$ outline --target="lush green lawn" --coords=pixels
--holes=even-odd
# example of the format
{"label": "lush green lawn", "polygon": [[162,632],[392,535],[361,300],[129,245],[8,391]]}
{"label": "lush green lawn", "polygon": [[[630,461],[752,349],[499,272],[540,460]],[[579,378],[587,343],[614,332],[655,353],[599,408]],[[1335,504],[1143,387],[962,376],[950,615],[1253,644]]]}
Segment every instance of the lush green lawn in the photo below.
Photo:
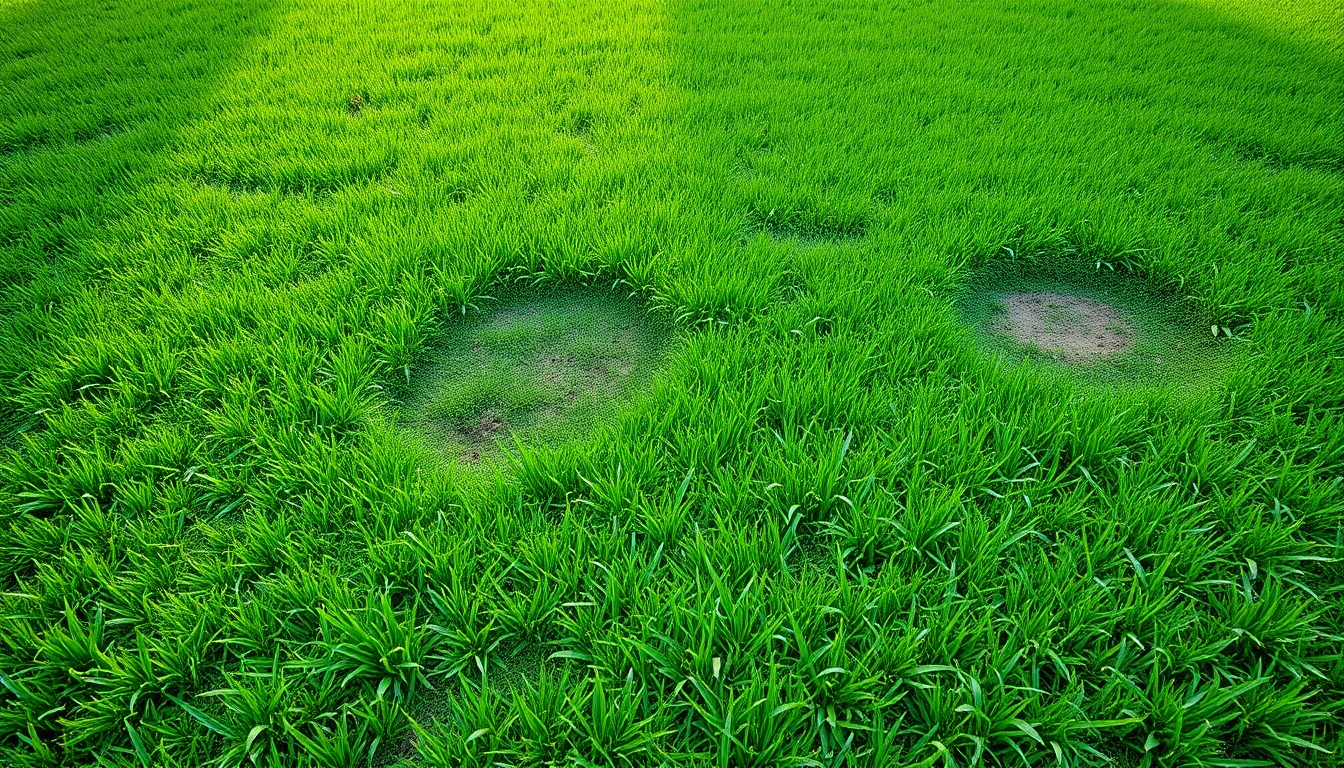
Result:
{"label": "lush green lawn", "polygon": [[[1338,2],[1312,1],[645,2],[0,0],[0,763],[16,766],[387,765],[1338,765],[1344,751],[1344,21]],[[1007,271],[1028,280],[1082,269],[1097,295],[1131,296],[1135,279],[1157,315],[1186,318],[1217,364],[1116,380],[987,345],[963,305]],[[478,462],[429,444],[417,421],[460,432],[479,409],[560,402],[528,381],[577,388],[615,352],[552,352],[584,363],[553,378],[499,339],[514,302],[546,301],[569,290],[601,294],[581,311],[519,337],[586,345],[579,327],[660,337],[660,353],[632,351],[636,378],[585,396],[597,417],[547,422]]]}

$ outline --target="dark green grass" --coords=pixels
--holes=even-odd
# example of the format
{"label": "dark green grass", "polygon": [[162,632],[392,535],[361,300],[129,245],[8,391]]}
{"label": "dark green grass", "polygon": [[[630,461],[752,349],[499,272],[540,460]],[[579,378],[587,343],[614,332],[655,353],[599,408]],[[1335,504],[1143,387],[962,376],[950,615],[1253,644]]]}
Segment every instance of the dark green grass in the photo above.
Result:
{"label": "dark green grass", "polygon": [[[1343,752],[1344,226],[1344,57],[1338,4],[1133,0],[859,4],[846,2],[256,2],[192,6],[148,0],[0,2],[0,429],[0,763],[18,766],[379,765],[1337,765]],[[486,297],[529,281],[633,296],[638,313],[675,328],[660,370],[602,428],[524,444],[492,473],[441,459],[398,416],[406,383],[435,380],[437,345],[492,321]],[[1193,397],[1170,382],[1116,388],[986,353],[957,303],[1014,254],[1079,269],[1115,264],[1203,327],[1233,330],[1226,366]]]}

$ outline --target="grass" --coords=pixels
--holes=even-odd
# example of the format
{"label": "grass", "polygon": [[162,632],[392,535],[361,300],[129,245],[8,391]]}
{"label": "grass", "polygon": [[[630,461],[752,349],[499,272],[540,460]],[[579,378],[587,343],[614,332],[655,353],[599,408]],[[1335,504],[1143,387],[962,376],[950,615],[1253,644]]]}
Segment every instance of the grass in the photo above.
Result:
{"label": "grass", "polygon": [[638,307],[607,291],[549,290],[538,296],[515,296],[467,322],[457,325],[429,352],[418,376],[413,380],[408,366],[401,421],[422,433],[428,446],[444,456],[478,463],[515,439],[557,445],[576,435],[598,431],[610,423],[621,402],[632,397],[656,369],[666,329],[655,327]]}
{"label": "grass", "polygon": [[[156,0],[2,0],[0,13],[0,437],[0,761],[8,765],[1069,765],[1176,766],[1337,765],[1344,750],[1344,550],[1344,223],[1344,41],[1338,4],[1140,0],[929,3],[589,2],[250,2],[193,6]],[[435,456],[403,418],[421,390],[449,416],[471,410],[438,352],[489,328],[505,290],[542,302],[536,286],[614,294],[673,331],[660,364],[596,431],[578,423],[522,445],[493,473]],[[1177,378],[1113,387],[985,351],[957,299],[1008,263],[1030,274],[1111,267],[1175,302],[1197,328],[1230,328],[1236,352],[1193,398]]]}

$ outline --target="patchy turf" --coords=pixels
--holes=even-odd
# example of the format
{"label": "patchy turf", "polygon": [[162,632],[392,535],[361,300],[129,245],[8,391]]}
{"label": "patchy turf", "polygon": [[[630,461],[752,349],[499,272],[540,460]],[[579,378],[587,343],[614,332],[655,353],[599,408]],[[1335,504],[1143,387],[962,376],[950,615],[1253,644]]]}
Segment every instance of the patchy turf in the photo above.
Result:
{"label": "patchy turf", "polygon": [[399,419],[441,455],[475,463],[498,457],[501,448],[517,441],[557,446],[576,436],[586,436],[609,425],[624,403],[649,381],[662,355],[669,329],[631,301],[596,289],[515,291],[512,298],[468,319],[448,319],[449,327],[414,372],[407,370],[408,387]]}
{"label": "patchy turf", "polygon": [[[0,0],[0,764],[7,767],[646,766],[1339,766],[1344,746],[1344,132],[1344,10],[1338,0],[981,0],[862,3],[849,0],[377,0]],[[1005,295],[1047,292],[1110,306],[1132,327],[1129,351],[1078,365],[993,331]],[[603,351],[622,311],[675,338],[660,361]],[[572,290],[610,298],[613,309],[583,319],[546,297]]]}
{"label": "patchy turf", "polygon": [[963,285],[957,301],[958,314],[974,331],[982,350],[1010,361],[1038,361],[1041,375],[1064,375],[1080,383],[1107,387],[1134,386],[1176,394],[1202,397],[1217,388],[1247,348],[1245,335],[1219,325],[1213,334],[1195,305],[1172,290],[1156,289],[1148,279],[1127,272],[1070,262],[1028,262],[1008,260],[987,268]]}
{"label": "patchy turf", "polygon": [[1067,362],[1084,363],[1125,353],[1133,346],[1133,328],[1119,311],[1107,304],[1073,296],[1043,291],[1009,293],[1002,297],[1001,316],[992,326],[994,332],[1009,336],[1019,343],[1032,346],[1049,354],[1056,354]]}

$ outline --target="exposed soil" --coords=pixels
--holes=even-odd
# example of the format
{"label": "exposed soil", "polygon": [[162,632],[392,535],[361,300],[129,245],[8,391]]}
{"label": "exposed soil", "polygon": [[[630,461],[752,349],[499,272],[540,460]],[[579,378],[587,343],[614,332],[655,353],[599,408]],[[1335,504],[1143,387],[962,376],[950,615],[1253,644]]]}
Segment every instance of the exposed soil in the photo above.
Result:
{"label": "exposed soil", "polygon": [[633,361],[626,356],[617,354],[602,359],[602,364],[581,366],[573,355],[565,354],[553,354],[542,357],[540,366],[541,378],[546,384],[558,387],[565,387],[568,400],[572,401],[580,394],[575,385],[579,385],[591,392],[608,392],[618,380],[630,374],[633,369]]}
{"label": "exposed soil", "polygon": [[505,421],[499,413],[492,409],[487,409],[481,413],[477,419],[457,429],[457,433],[464,441],[474,444],[488,444],[494,436],[506,427]]}
{"label": "exposed soil", "polygon": [[542,380],[551,385],[559,384],[569,376],[575,364],[575,358],[568,354],[550,354],[542,357],[541,362]]}
{"label": "exposed soil", "polygon": [[643,332],[639,317],[623,302],[600,293],[574,290],[570,294],[517,302],[467,324],[444,342],[441,359],[425,371],[423,384],[407,396],[403,425],[417,429],[438,454],[465,464],[488,462],[499,455],[500,439],[506,444],[516,439],[546,441],[568,439],[566,433],[584,434],[586,422],[612,413],[614,402],[628,395],[629,378],[636,374],[655,336]]}
{"label": "exposed soil", "polygon": [[1121,354],[1133,346],[1134,327],[1114,308],[1106,304],[1073,296],[1041,291],[1009,293],[1000,299],[1006,312],[992,325],[995,332],[1010,336],[1017,341],[1056,355],[1069,363],[1085,363]]}
{"label": "exposed soil", "polygon": [[481,413],[477,420],[457,430],[457,435],[466,445],[461,454],[462,459],[469,463],[476,463],[481,461],[483,453],[489,452],[493,445],[493,437],[506,428],[506,424],[501,416],[493,410],[487,410]]}

